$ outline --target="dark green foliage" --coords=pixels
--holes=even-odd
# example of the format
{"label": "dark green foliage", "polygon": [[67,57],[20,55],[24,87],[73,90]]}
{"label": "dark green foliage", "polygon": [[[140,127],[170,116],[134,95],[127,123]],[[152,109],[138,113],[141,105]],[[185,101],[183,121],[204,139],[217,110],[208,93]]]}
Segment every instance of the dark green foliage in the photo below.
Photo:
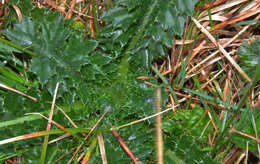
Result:
{"label": "dark green foliage", "polygon": [[208,153],[201,150],[201,149],[193,139],[190,135],[185,134],[181,134],[181,135],[174,137],[167,137],[166,140],[167,145],[165,154],[166,158],[166,163],[170,164],[172,163],[176,163],[176,162],[188,164],[191,163],[200,163],[213,164],[218,163],[211,159],[209,154]]}
{"label": "dark green foliage", "polygon": [[[155,59],[166,56],[168,47],[169,48],[173,45],[174,35],[182,36],[186,17],[184,14],[192,15],[194,7],[196,1],[185,1],[185,4],[179,1],[177,7],[181,10],[176,10],[174,3],[163,0],[155,1],[143,0],[136,2],[125,0],[117,2],[114,8],[103,14],[102,19],[110,23],[105,27],[103,28],[100,34],[104,39],[104,42],[112,42],[114,49],[120,48],[120,52],[130,51],[131,55],[130,56],[132,63],[137,66],[138,71],[145,72],[149,70],[151,62]],[[130,42],[130,45],[126,44]]]}
{"label": "dark green foliage", "polygon": [[[101,123],[101,126],[109,128],[113,125],[118,125],[153,114],[153,88],[149,87],[141,81],[136,81],[136,76],[132,73],[129,74],[127,83],[121,83],[117,78],[118,60],[111,55],[105,53],[97,52],[90,53],[97,47],[98,42],[89,40],[85,41],[80,38],[70,35],[60,16],[53,19],[53,23],[48,24],[48,22],[37,23],[29,18],[25,18],[23,23],[14,25],[14,30],[7,30],[3,33],[12,41],[18,44],[19,43],[26,47],[30,47],[36,54],[31,61],[30,70],[39,77],[40,87],[34,87],[27,91],[26,93],[37,98],[38,102],[36,103],[14,93],[8,93],[4,98],[4,105],[1,110],[3,113],[3,120],[11,120],[19,117],[28,112],[40,112],[49,110],[50,106],[47,102],[50,102],[57,82],[61,83],[59,90],[58,100],[56,104],[62,107],[68,115],[82,127],[89,127],[93,126],[102,113],[104,108],[110,105],[112,109],[106,117],[109,124]],[[32,122],[26,122],[20,125],[6,129],[1,129],[2,133],[4,131],[9,135],[2,135],[1,140],[13,136],[18,136],[23,134],[41,130],[47,126],[45,124],[41,124],[37,121],[37,126]],[[55,121],[66,127],[71,126],[62,114],[54,116]],[[38,34],[33,35],[28,31],[25,30],[29,27]],[[66,34],[64,38],[60,33]],[[22,141],[19,145],[26,144]],[[115,146],[120,147],[117,143]],[[125,157],[124,151],[122,153]]]}
{"label": "dark green foliage", "polygon": [[[121,129],[117,132],[122,136],[125,136],[122,138],[129,147],[134,155],[135,155],[138,161],[145,164],[148,159],[153,160],[154,160],[154,140],[153,140],[155,132],[150,129],[147,129],[146,125],[142,123],[141,124],[135,125],[131,127],[127,127],[123,129]],[[104,141],[105,141],[106,153],[111,154],[107,156],[108,162],[109,163],[122,163],[124,164],[131,163],[132,160],[130,158],[124,151],[117,140],[111,132],[105,132],[107,133],[103,133]],[[92,159],[93,162],[99,160],[102,164],[99,153],[96,157]]]}
{"label": "dark green foliage", "polygon": [[197,145],[207,145],[207,136],[214,128],[210,125],[203,134],[202,133],[209,119],[204,110],[200,107],[196,107],[191,110],[182,110],[173,115],[173,119],[168,119],[163,122],[163,128],[167,135],[168,134],[165,140],[166,141],[165,146],[165,153],[166,163],[201,163],[203,160],[203,163],[216,163],[210,157],[210,155],[199,146]]}
{"label": "dark green foliage", "polygon": [[[21,23],[15,24],[14,31],[8,29],[2,32],[9,37],[14,43],[19,44],[25,47],[31,47],[36,52],[37,56],[32,59],[30,67],[31,71],[38,75],[39,81],[43,84],[47,83],[49,79],[55,75],[60,76],[66,77],[69,71],[77,71],[81,66],[87,62],[84,56],[93,50],[98,45],[89,41],[84,44],[85,46],[79,48],[85,48],[85,51],[81,51],[77,46],[82,46],[83,43],[76,44],[74,39],[69,40],[69,43],[63,55],[61,49],[64,49],[65,44],[67,39],[69,35],[69,29],[64,26],[64,21],[61,16],[58,16],[50,25],[43,21],[41,24],[33,22],[29,17],[25,17]],[[57,71],[63,68],[63,73],[62,73]],[[75,50],[77,47],[78,52],[75,56]],[[67,55],[73,51],[74,54]],[[72,44],[76,45],[73,48],[72,50]]]}
{"label": "dark green foliage", "polygon": [[195,138],[199,138],[202,140],[199,142],[206,144],[207,142],[207,136],[213,129],[212,130],[212,125],[209,126],[202,136],[201,135],[203,130],[207,124],[209,120],[208,116],[202,107],[196,107],[191,110],[182,110],[173,115],[173,120],[169,119],[164,121],[163,123],[163,127],[165,131],[169,133],[173,133],[176,135],[180,135],[184,132],[185,132],[191,135]]}
{"label": "dark green foliage", "polygon": [[[1,58],[1,68],[7,63],[14,62],[7,53],[14,50],[18,55],[25,56],[30,68],[26,70],[29,82],[8,83],[10,87],[15,87],[34,97],[39,101],[35,102],[11,92],[5,92],[0,98],[0,115],[1,123],[19,118],[28,112],[40,112],[46,115],[50,109],[50,105],[56,84],[60,83],[56,105],[60,106],[79,127],[92,127],[108,106],[112,107],[97,128],[103,128],[107,130],[112,126],[118,126],[154,114],[154,88],[136,79],[140,75],[148,75],[152,61],[158,58],[166,56],[168,49],[172,46],[174,35],[182,36],[185,21],[188,15],[192,15],[196,1],[192,1],[140,0],[118,0],[112,9],[103,14],[102,19],[107,23],[95,40],[87,39],[82,39],[84,35],[70,21],[66,21],[58,14],[35,8],[29,9],[24,16],[22,23],[17,23],[2,32],[11,42],[35,53],[34,57],[6,47],[0,49],[5,56]],[[201,135],[198,130],[203,128],[208,119],[202,116],[204,112],[201,108],[197,108],[192,111],[180,111],[173,120],[164,122],[164,130],[177,136],[166,136],[166,146],[165,153],[170,159],[171,154],[182,160],[187,157],[186,163],[204,162],[211,161],[207,153],[202,152],[199,145],[192,144],[193,138]],[[119,129],[119,133],[141,163],[154,162],[155,143],[153,118],[142,123]],[[0,129],[0,140],[45,129],[47,121],[42,119],[34,119],[11,126],[7,125]],[[13,149],[25,148],[29,150],[25,155],[27,163],[37,163],[41,152],[42,137],[31,140],[28,140],[1,146],[1,150],[7,153],[17,151]],[[130,163],[131,161],[114,137],[111,132],[103,132],[109,164],[121,162]],[[79,144],[77,140],[70,137],[48,147],[47,159],[54,157],[53,161]],[[67,119],[59,112],[55,111],[53,119],[60,124],[66,127],[72,127]],[[162,109],[164,109],[169,94],[162,88]],[[100,155],[96,147],[90,163],[96,161],[100,163]],[[19,66],[18,73],[23,72],[22,58],[15,62]],[[205,144],[205,137],[211,129],[205,132],[201,140],[196,143]],[[157,83],[155,79],[147,80],[148,82]],[[30,4],[28,0],[24,4]],[[2,78],[7,78],[4,74]],[[179,120],[189,120],[183,122]],[[67,161],[69,157],[62,162]],[[50,136],[54,138],[58,136]],[[17,85],[20,84],[23,88]]]}

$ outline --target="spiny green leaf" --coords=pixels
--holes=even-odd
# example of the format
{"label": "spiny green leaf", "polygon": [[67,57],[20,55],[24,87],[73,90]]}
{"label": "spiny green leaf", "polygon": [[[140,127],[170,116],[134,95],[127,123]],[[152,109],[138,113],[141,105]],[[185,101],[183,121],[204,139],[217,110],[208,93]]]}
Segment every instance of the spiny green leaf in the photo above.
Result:
{"label": "spiny green leaf", "polygon": [[32,72],[33,72],[38,75],[38,77],[41,84],[42,82],[44,85],[53,74],[54,73],[52,68],[51,67],[51,62],[49,58],[41,56],[36,57],[38,58],[33,58],[32,60],[31,67],[30,67]]}
{"label": "spiny green leaf", "polygon": [[65,69],[66,67],[70,67],[73,70],[79,71],[82,65],[83,66],[84,64],[88,64],[90,59],[89,59],[87,55],[91,52],[97,47],[98,43],[95,41],[88,40],[90,41],[85,41],[79,38],[74,38],[74,37],[69,40],[69,43],[65,50],[65,54],[64,59],[60,59],[66,63]]}
{"label": "spiny green leaf", "polygon": [[109,55],[105,54],[93,54],[90,58],[90,60],[91,62],[96,64],[100,66],[103,66],[110,63],[112,59]]}
{"label": "spiny green leaf", "polygon": [[6,35],[11,41],[17,44],[25,47],[32,46],[33,43],[35,43],[39,42],[39,35],[38,28],[39,30],[39,25],[35,24],[30,18],[26,17],[24,17],[21,23],[18,23],[14,25],[14,30],[8,29],[2,31],[2,33]]}
{"label": "spiny green leaf", "polygon": [[53,22],[49,24],[47,23],[42,23],[41,26],[42,32],[40,36],[41,36],[41,44],[37,44],[36,47],[36,51],[40,52],[39,53],[39,55],[42,55],[50,57],[56,55],[57,55],[55,51],[62,47],[64,45],[69,34],[69,30],[65,28],[64,27],[64,21],[62,17],[60,16],[58,16]]}

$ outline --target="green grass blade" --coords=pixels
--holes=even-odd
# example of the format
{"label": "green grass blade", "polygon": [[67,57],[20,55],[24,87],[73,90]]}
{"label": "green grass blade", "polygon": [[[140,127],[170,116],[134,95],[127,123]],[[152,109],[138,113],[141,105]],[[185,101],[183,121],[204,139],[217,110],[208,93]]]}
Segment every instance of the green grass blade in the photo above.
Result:
{"label": "green grass blade", "polygon": [[177,77],[175,81],[175,84],[173,84],[179,88],[182,88],[184,84],[186,75],[186,67],[190,58],[190,57],[192,53],[192,49],[193,51],[196,42],[193,42],[191,49],[189,52],[187,57],[185,61],[183,59],[181,55],[181,67],[180,72]]}
{"label": "green grass blade", "polygon": [[228,112],[225,110],[226,111],[222,111],[224,112],[224,116],[222,120],[222,125],[220,129],[220,132],[223,132],[226,124]]}
{"label": "green grass blade", "polygon": [[24,52],[32,56],[35,56],[37,54],[33,52],[29,50],[28,50],[21,46],[13,43],[5,39],[1,38],[0,37],[0,42],[1,42],[10,46]]}
{"label": "green grass blade", "polygon": [[98,22],[97,17],[97,12],[95,0],[91,0],[92,8],[92,12],[94,19],[94,25],[96,34],[100,33],[99,32]]}
{"label": "green grass blade", "polygon": [[195,91],[187,88],[183,88],[183,90],[187,92],[192,93],[201,97],[202,97],[207,100],[210,101],[220,104],[224,105],[226,108],[231,107],[232,109],[236,109],[238,107],[234,106],[236,105],[230,104],[221,100],[217,98],[218,99],[214,99],[214,98],[210,96],[205,94],[198,91]]}
{"label": "green grass blade", "polygon": [[46,155],[47,151],[47,147],[49,138],[49,135],[46,135],[44,139],[44,142],[42,146],[42,152],[40,160],[40,164],[44,164],[45,162]]}
{"label": "green grass blade", "polygon": [[0,128],[5,128],[9,126],[13,126],[18,124],[22,124],[27,121],[32,121],[37,120],[43,118],[39,115],[29,115],[31,116],[26,116],[20,117],[16,119],[5,121],[0,122]]}
{"label": "green grass blade", "polygon": [[166,86],[167,86],[171,93],[173,97],[176,104],[178,105],[179,103],[177,97],[172,88],[168,83],[167,81],[159,71],[158,69],[153,66],[152,67],[153,71],[158,75]]}
{"label": "green grass blade", "polygon": [[[31,84],[22,77],[18,75],[19,74],[13,72],[10,68],[6,67],[0,67],[0,74],[4,75],[6,78],[21,84],[25,86],[30,86]],[[12,87],[11,85],[10,87]]]}

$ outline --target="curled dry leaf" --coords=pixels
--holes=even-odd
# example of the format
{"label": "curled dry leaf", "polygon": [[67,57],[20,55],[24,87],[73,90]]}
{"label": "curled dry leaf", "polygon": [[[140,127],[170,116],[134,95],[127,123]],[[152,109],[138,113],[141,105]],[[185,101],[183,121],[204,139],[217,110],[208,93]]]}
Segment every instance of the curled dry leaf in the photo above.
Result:
{"label": "curled dry leaf", "polygon": [[22,20],[22,14],[20,10],[16,5],[12,4],[12,6],[16,12],[16,13],[18,17],[19,22],[23,21]]}

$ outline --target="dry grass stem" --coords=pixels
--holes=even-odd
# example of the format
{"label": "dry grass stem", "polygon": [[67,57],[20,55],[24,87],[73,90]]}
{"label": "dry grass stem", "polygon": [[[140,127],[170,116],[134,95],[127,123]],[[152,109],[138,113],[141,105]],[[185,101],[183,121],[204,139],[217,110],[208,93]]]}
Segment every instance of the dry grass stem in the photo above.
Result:
{"label": "dry grass stem", "polygon": [[246,156],[244,162],[244,164],[247,164],[248,162],[248,151],[249,143],[248,145],[249,141],[247,141],[246,144]]}
{"label": "dry grass stem", "polygon": [[236,133],[251,139],[257,142],[258,143],[260,143],[260,139],[257,138],[248,134],[242,132],[235,129],[236,128],[231,128],[230,133],[233,134],[231,133]]}
{"label": "dry grass stem", "polygon": [[12,4],[12,6],[16,12],[16,13],[18,17],[19,22],[23,21],[22,20],[22,15],[21,11],[16,5]]}
{"label": "dry grass stem", "polygon": [[70,118],[62,109],[63,108],[58,107],[60,106],[55,105],[57,109],[63,113],[63,114],[69,121],[72,125],[73,127],[78,128],[78,127]]}
{"label": "dry grass stem", "polygon": [[192,20],[201,31],[202,32],[212,41],[219,50],[219,51],[223,53],[223,54],[229,61],[245,79],[250,82],[251,80],[248,76],[240,67],[234,60],[225,50],[216,40],[200,23],[193,17],[191,18]]}
{"label": "dry grass stem", "polygon": [[[226,9],[232,8],[232,7],[245,2],[250,1],[248,0],[234,0],[229,2],[214,8],[213,7],[210,11],[212,15],[213,14],[220,11],[224,11]],[[207,15],[208,15],[208,11],[206,10],[202,12],[198,17],[198,19],[199,19]]]}
{"label": "dry grass stem", "polygon": [[194,42],[194,40],[186,40],[182,39],[184,40],[175,40],[175,44],[177,45],[181,45],[190,44]]}
{"label": "dry grass stem", "polygon": [[236,160],[235,164],[240,164],[243,159],[246,155],[246,153],[244,151],[239,157],[237,161]]}
{"label": "dry grass stem", "polygon": [[65,134],[54,139],[48,142],[48,144],[52,144],[53,143],[58,142],[58,141],[71,136],[72,135],[68,133],[66,134]]}
{"label": "dry grass stem", "polygon": [[[164,157],[163,151],[164,153],[163,148],[163,137],[162,126],[161,115],[157,115],[156,120],[156,132],[157,144],[156,142],[157,146],[157,158],[158,164],[162,164],[164,163],[163,160],[164,162],[163,155]],[[161,112],[161,90],[159,86],[156,91],[156,107],[155,105],[156,109],[156,112],[159,113]]]}
{"label": "dry grass stem", "polygon": [[102,164],[107,164],[107,161],[105,149],[104,139],[103,138],[102,133],[98,133],[97,136],[99,147],[100,152],[102,160]]}
{"label": "dry grass stem", "polygon": [[[113,128],[115,129],[111,128],[110,130],[118,129],[132,125],[138,123],[142,122],[146,120],[157,116],[169,111],[174,109],[175,108],[179,106],[180,105],[175,105],[174,107],[166,109],[166,110],[160,112],[155,114],[141,119],[134,121],[131,122],[120,126]],[[186,99],[188,98],[184,98],[180,100],[178,101],[180,102],[186,101]]]}
{"label": "dry grass stem", "polygon": [[[59,82],[58,84],[57,82],[54,95],[52,103],[50,112],[47,126],[46,130],[49,131],[51,129],[51,125],[54,111],[56,99],[59,86]],[[45,140],[48,142],[49,135],[47,135],[46,137],[45,135]]]}
{"label": "dry grass stem", "polygon": [[27,95],[24,93],[12,88],[5,85],[1,83],[0,82],[0,87],[4,88],[5,89],[9,90],[16,93],[28,98],[36,102],[37,102],[37,99],[31,96]]}
{"label": "dry grass stem", "polygon": [[[71,134],[66,128],[56,122],[52,120],[50,120],[50,122],[57,126],[58,127],[62,130],[66,132],[66,133],[70,133]],[[33,113],[27,113],[24,115],[34,115],[32,114],[37,115],[39,115],[45,119],[49,121],[49,119],[50,118],[48,118],[42,114],[40,113],[35,112]]]}
{"label": "dry grass stem", "polygon": [[82,147],[84,143],[92,133],[96,127],[97,127],[100,122],[104,117],[108,111],[109,111],[111,107],[110,106],[106,108],[106,110],[99,119],[94,126],[93,126],[88,134],[77,148],[75,152],[74,152],[72,157],[68,162],[67,164],[70,164],[71,163],[75,156],[81,148]]}
{"label": "dry grass stem", "polygon": [[212,78],[206,82],[206,83],[202,85],[201,89],[203,89],[210,83],[220,75],[224,70],[223,68],[222,70],[220,70],[217,74],[212,77],[214,78]]}
{"label": "dry grass stem", "polygon": [[201,138],[205,132],[209,125],[211,121],[210,119],[204,128],[199,138]]}
{"label": "dry grass stem", "polygon": [[68,12],[65,17],[66,19],[70,19],[72,17],[73,11],[71,10],[73,10],[75,6],[76,0],[71,0],[70,7],[69,11]]}
{"label": "dry grass stem", "polygon": [[[112,130],[112,132],[117,140],[125,151],[130,157],[133,161],[134,164],[139,164],[139,163],[134,155],[130,149],[126,144],[121,137],[117,132],[116,130]],[[112,125],[111,129],[114,129]]]}

